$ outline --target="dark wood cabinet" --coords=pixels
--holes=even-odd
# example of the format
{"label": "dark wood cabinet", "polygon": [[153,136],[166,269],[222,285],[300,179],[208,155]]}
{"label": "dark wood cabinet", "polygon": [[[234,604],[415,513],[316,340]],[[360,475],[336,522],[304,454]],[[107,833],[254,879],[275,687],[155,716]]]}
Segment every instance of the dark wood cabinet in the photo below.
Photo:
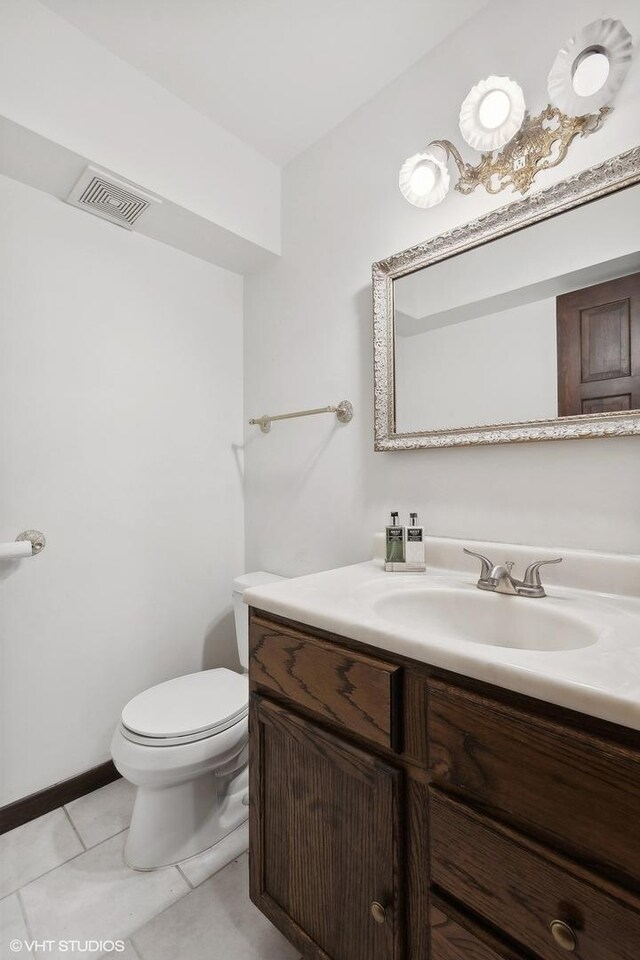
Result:
{"label": "dark wood cabinet", "polygon": [[430,801],[431,851],[431,882],[452,896],[542,960],[554,960],[562,949],[552,933],[554,923],[563,925],[567,943],[566,952],[576,952],[581,960],[637,960],[640,948],[640,916],[638,901],[620,888],[605,888],[597,879],[562,856],[435,790]]}
{"label": "dark wood cabinet", "polygon": [[640,821],[636,830],[629,830],[629,823],[637,822],[640,814],[640,757],[638,750],[543,717],[540,710],[520,709],[434,679],[429,684],[429,767],[433,783],[464,796],[468,801],[541,837],[586,864],[633,882],[640,865]]}
{"label": "dark wood cabinet", "polygon": [[251,895],[255,901],[308,956],[336,960],[402,960],[402,897],[399,883],[401,847],[400,799],[402,774],[374,755],[319,729],[316,725],[271,702],[256,697],[251,706],[251,789],[254,799],[252,829]]}
{"label": "dark wood cabinet", "polygon": [[250,862],[252,899],[308,960],[562,960],[638,960],[640,956],[640,736],[636,732],[402,658],[322,631],[252,610],[250,624]]}
{"label": "dark wood cabinet", "polygon": [[252,621],[252,643],[251,676],[262,689],[296,703],[321,719],[342,726],[358,737],[384,747],[395,747],[397,739],[400,667],[382,660],[342,648],[283,625],[255,616]]}

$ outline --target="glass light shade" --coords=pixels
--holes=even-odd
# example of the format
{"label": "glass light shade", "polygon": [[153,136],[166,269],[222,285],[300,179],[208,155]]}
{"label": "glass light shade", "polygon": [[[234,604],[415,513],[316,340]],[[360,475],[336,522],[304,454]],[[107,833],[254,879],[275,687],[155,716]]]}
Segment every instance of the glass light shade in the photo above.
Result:
{"label": "glass light shade", "polygon": [[418,153],[407,159],[401,168],[399,175],[399,186],[404,198],[417,207],[426,208],[434,206],[441,202],[449,191],[450,183],[450,175],[444,162],[431,153]]}
{"label": "glass light shade", "polygon": [[611,102],[622,84],[630,66],[633,49],[631,36],[620,20],[602,19],[588,24],[559,50],[548,77],[547,86],[551,103],[569,116],[582,116],[596,112]]}
{"label": "glass light shade", "polygon": [[482,152],[490,151],[501,148],[517,133],[521,126],[525,115],[525,103],[523,94],[519,85],[507,77],[490,76],[480,81],[472,88],[462,104],[459,117],[460,130],[466,142],[475,149]]}

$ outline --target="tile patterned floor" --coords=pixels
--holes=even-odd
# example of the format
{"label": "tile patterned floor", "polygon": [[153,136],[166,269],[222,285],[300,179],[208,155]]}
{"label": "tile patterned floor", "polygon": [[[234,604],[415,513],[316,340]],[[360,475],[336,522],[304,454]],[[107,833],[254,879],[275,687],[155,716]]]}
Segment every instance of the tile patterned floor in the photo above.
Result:
{"label": "tile patterned floor", "polygon": [[[129,960],[298,960],[298,954],[248,900],[247,828],[245,824],[216,847],[178,865],[151,872],[136,872],[124,865],[123,850],[135,792],[125,780],[119,780],[0,837],[0,960],[20,957],[114,957]],[[38,948],[33,954],[28,951],[27,941],[62,940],[87,941],[125,941],[124,951],[82,953]],[[11,940],[21,941],[22,950],[11,949]]]}

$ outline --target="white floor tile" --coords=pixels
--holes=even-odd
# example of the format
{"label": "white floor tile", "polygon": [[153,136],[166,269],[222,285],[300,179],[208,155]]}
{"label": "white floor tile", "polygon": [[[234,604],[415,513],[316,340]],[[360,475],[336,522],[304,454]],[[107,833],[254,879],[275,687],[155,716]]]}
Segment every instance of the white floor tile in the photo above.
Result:
{"label": "white floor tile", "polygon": [[[24,941],[29,939],[17,895],[16,893],[0,901],[0,960],[8,960],[17,956],[19,951],[12,951],[9,946],[12,940]],[[33,955],[24,948],[19,952],[24,959]]]}
{"label": "white floor tile", "polygon": [[133,942],[142,960],[175,960],[181,958],[192,960],[297,960],[299,954],[264,917],[250,901],[248,893],[248,857],[244,855],[238,860],[232,862],[133,936]]}
{"label": "white floor tile", "polygon": [[136,792],[136,788],[126,780],[121,778],[66,805],[66,809],[86,848],[92,847],[129,827]]}
{"label": "white floor tile", "polygon": [[124,864],[123,853],[126,834],[121,833],[84,853],[69,863],[26,886],[21,893],[28,923],[34,939],[73,939],[86,940],[125,939],[190,890],[190,886],[175,867],[149,872],[135,872]]}
{"label": "white floor tile", "polygon": [[179,864],[180,869],[192,886],[197,886],[216,873],[232,861],[247,851],[249,843],[248,820],[213,847]]}
{"label": "white floor tile", "polygon": [[59,808],[37,819],[16,828],[0,836],[0,897],[3,897],[82,852],[83,848],[68,819],[63,810]]}

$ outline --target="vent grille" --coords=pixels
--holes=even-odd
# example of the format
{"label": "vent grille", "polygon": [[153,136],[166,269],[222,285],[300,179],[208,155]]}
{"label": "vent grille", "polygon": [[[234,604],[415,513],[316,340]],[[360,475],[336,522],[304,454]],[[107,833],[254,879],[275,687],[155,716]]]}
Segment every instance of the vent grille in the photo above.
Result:
{"label": "vent grille", "polygon": [[127,229],[132,230],[153,205],[161,202],[158,198],[144,192],[133,185],[121,180],[102,170],[88,166],[66,200],[71,204]]}

